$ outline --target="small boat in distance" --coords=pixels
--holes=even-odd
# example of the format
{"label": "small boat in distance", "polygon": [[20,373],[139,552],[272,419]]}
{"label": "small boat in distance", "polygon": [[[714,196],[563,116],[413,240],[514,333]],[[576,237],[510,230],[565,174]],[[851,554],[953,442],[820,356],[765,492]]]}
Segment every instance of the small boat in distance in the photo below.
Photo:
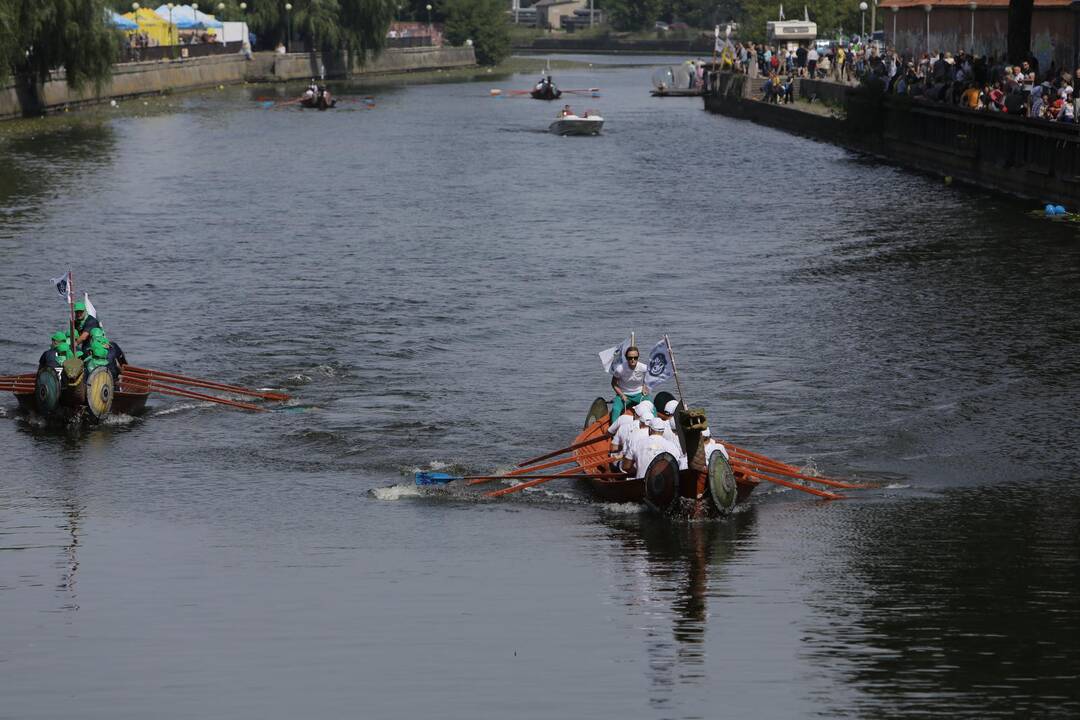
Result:
{"label": "small boat in distance", "polygon": [[549,132],[562,136],[571,135],[599,135],[604,123],[604,118],[587,110],[581,117],[565,109],[549,127]]}

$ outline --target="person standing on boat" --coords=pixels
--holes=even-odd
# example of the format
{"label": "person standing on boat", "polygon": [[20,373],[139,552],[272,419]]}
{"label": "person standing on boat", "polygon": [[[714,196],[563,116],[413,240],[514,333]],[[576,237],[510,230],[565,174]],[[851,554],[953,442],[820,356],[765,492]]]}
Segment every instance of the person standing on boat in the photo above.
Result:
{"label": "person standing on boat", "polygon": [[639,361],[640,355],[638,348],[631,344],[624,352],[626,363],[620,363],[613,369],[611,383],[616,395],[612,405],[611,418],[617,418],[625,407],[632,407],[648,398],[648,389],[644,383],[647,367]]}

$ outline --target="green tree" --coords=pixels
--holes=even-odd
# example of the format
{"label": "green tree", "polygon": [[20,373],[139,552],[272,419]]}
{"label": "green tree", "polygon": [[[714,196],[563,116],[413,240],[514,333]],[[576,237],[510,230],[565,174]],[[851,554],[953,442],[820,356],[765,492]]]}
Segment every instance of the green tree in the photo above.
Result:
{"label": "green tree", "polygon": [[610,24],[617,30],[624,31],[639,31],[652,29],[661,12],[661,0],[603,0],[596,5],[605,10],[608,15]]}
{"label": "green tree", "polygon": [[68,85],[77,89],[89,83],[99,85],[110,76],[112,64],[117,60],[120,34],[106,24],[106,4],[104,0],[0,0],[0,78],[12,73],[31,84],[47,81],[52,70],[64,67]]}
{"label": "green tree", "polygon": [[478,63],[485,65],[494,65],[510,54],[510,35],[505,3],[500,0],[447,0],[445,5],[446,13],[444,35],[451,44],[458,45],[464,44],[467,39],[472,39]]}
{"label": "green tree", "polygon": [[312,50],[336,50],[342,47],[340,8],[337,0],[295,0],[293,4],[292,17],[293,32],[305,40]]}
{"label": "green tree", "polygon": [[394,18],[396,7],[394,0],[338,0],[340,4],[341,34],[341,41],[351,60],[355,58],[364,59],[368,53],[377,53],[385,47],[387,33],[391,22]]}

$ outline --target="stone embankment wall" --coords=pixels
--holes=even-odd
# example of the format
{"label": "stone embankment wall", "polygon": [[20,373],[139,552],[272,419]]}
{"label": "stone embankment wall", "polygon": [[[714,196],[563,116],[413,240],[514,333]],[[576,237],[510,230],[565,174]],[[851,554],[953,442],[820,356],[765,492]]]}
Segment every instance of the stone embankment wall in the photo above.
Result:
{"label": "stone embankment wall", "polygon": [[[99,89],[88,87],[76,92],[67,86],[63,72],[58,72],[38,90],[37,100],[45,111],[105,102],[113,99],[245,82],[269,82],[305,79],[322,75],[333,79],[347,76],[345,58],[339,55],[321,54],[280,54],[267,52],[254,54],[251,61],[240,55],[219,55],[207,57],[119,64],[114,67],[111,79]],[[476,64],[473,47],[421,48],[389,48],[376,57],[369,56],[363,64],[356,63],[352,69],[352,75],[367,75],[472,66]],[[22,116],[32,102],[24,88],[9,84],[0,88],[0,119]]]}
{"label": "stone embankment wall", "polygon": [[872,154],[895,164],[1040,202],[1057,202],[1073,209],[1080,205],[1080,136],[1075,125],[1066,125],[959,108],[954,106],[892,96],[870,97],[852,88],[831,83],[803,81],[796,91],[802,97],[826,98],[840,110],[836,116],[801,109],[796,105],[771,105],[759,101],[760,93],[745,76],[722,74],[715,81],[713,91],[704,98],[706,110],[756,122],[797,134],[834,143],[859,152]]}

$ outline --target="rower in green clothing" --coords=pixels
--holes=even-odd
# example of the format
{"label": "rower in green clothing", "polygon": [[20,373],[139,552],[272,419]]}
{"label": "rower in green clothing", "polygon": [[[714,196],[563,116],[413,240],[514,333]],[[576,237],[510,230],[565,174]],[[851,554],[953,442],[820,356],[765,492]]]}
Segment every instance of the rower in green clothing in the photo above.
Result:
{"label": "rower in green clothing", "polygon": [[105,342],[93,342],[90,347],[90,356],[86,363],[86,367],[87,379],[90,374],[94,370],[100,367],[108,367],[109,363],[108,358],[108,348]]}
{"label": "rower in green clothing", "polygon": [[616,395],[612,405],[610,418],[617,419],[622,413],[624,408],[633,406],[648,398],[648,389],[644,382],[647,371],[646,365],[639,362],[640,355],[637,346],[631,345],[623,352],[627,364],[620,364],[619,368],[613,372],[611,382]]}
{"label": "rower in green clothing", "polygon": [[79,301],[74,304],[75,326],[78,333],[77,344],[81,347],[89,341],[91,332],[94,328],[100,328],[100,324],[97,318],[87,312],[85,302]]}

